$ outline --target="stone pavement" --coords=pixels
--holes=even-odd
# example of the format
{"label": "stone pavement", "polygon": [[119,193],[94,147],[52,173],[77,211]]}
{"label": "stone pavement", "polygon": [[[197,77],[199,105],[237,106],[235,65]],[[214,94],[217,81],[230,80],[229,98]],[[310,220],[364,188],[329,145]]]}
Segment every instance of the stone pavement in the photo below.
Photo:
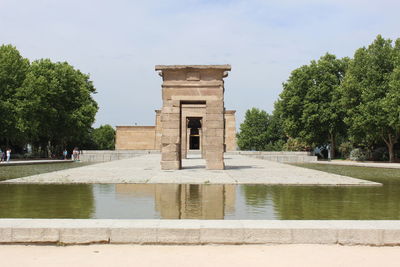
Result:
{"label": "stone pavement", "polygon": [[49,173],[42,174],[5,181],[1,183],[168,183],[191,184],[256,184],[279,185],[310,185],[333,186],[343,185],[374,186],[381,184],[364,180],[298,167],[285,164],[238,155],[225,155],[226,170],[205,170],[205,160],[197,158],[200,155],[189,155],[193,157],[182,161],[184,169],[180,170],[166,171],[160,169],[160,154],[150,154],[132,158],[97,164]]}

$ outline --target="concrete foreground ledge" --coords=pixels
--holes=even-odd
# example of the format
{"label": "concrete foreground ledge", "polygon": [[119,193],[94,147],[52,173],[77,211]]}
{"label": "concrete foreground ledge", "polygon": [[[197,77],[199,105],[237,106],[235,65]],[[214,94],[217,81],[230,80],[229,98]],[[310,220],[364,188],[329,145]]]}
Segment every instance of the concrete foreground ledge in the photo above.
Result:
{"label": "concrete foreground ledge", "polygon": [[315,221],[283,220],[129,220],[85,219],[0,219],[0,243],[5,244],[29,243],[34,244],[90,244],[94,243],[119,244],[206,244],[332,244],[355,245],[391,246],[400,246],[400,221],[364,221],[322,220]]}

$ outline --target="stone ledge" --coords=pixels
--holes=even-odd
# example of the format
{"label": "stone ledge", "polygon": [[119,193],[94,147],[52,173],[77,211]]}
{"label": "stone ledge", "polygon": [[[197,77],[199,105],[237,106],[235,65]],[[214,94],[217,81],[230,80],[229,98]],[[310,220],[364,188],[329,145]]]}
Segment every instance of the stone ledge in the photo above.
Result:
{"label": "stone ledge", "polygon": [[155,68],[156,71],[161,70],[167,70],[186,69],[212,69],[227,70],[231,70],[231,65],[227,64],[223,65],[156,65]]}
{"label": "stone ledge", "polygon": [[0,243],[5,244],[25,243],[36,244],[46,243],[57,244],[84,244],[99,243],[122,244],[249,244],[332,244],[353,245],[396,246],[400,245],[400,221],[363,221],[327,220],[313,221],[257,220],[132,220],[80,219],[0,219]]}

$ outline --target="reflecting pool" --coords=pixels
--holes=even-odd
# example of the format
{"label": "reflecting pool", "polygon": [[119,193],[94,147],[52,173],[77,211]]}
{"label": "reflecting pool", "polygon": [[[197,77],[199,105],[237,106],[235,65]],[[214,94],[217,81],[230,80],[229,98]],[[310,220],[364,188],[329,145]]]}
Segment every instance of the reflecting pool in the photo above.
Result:
{"label": "reflecting pool", "polygon": [[164,219],[338,219],[400,219],[400,179],[392,179],[388,181],[380,179],[375,179],[385,184],[380,187],[328,187],[294,186],[234,185],[141,184],[47,185],[0,184],[0,218],[94,218],[147,219],[159,218]]}

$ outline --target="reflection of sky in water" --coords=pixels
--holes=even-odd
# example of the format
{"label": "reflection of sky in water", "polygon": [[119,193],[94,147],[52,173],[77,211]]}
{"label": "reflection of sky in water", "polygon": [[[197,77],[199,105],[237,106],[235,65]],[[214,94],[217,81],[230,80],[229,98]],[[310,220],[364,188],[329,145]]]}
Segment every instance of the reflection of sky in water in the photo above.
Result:
{"label": "reflection of sky in water", "polygon": [[[246,197],[241,186],[231,186],[234,190],[225,190],[223,185],[190,185],[172,187],[176,190],[172,192],[170,184],[168,190],[164,190],[167,185],[144,185],[108,184],[100,185],[93,185],[93,193],[95,201],[95,211],[92,218],[123,219],[149,219],[160,218],[213,219],[276,219],[274,214],[273,203],[271,199],[265,199],[258,205],[249,205],[246,201]],[[196,190],[201,190],[194,195],[193,188],[194,186]],[[205,190],[211,188],[218,189],[217,191]],[[226,196],[218,196],[219,191]]]}
{"label": "reflection of sky in water", "polygon": [[116,185],[112,184],[99,184],[93,186],[93,193],[95,200],[95,213],[93,214],[93,218],[121,219],[150,219],[159,218],[159,214],[154,210],[155,204],[153,196],[149,195],[136,196],[135,194],[123,193],[116,193]]}
{"label": "reflection of sky in water", "polygon": [[225,212],[225,219],[265,219],[263,220],[277,219],[274,210],[273,203],[272,199],[269,198],[265,200],[264,205],[250,205],[246,204],[246,197],[244,193],[244,189],[243,186],[240,185],[236,187],[235,196],[236,194],[235,204],[235,208],[233,212]]}

